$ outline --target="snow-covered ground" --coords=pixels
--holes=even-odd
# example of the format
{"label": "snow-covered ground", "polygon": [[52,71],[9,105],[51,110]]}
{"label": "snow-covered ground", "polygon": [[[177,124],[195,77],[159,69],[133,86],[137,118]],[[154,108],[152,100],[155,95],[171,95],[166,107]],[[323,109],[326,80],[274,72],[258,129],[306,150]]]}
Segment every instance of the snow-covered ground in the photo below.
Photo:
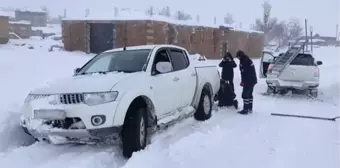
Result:
{"label": "snow-covered ground", "polygon": [[[262,168],[338,168],[340,155],[339,150],[339,121],[335,122],[294,118],[287,118],[270,116],[271,112],[290,114],[296,114],[327,117],[334,117],[339,115],[339,48],[332,47],[315,49],[315,55],[318,60],[322,60],[321,73],[320,95],[318,99],[313,100],[300,95],[291,95],[266,97],[260,94],[266,91],[266,86],[264,80],[259,80],[259,84],[255,87],[254,113],[248,116],[238,115],[235,110],[225,109],[220,109],[214,112],[213,116],[210,120],[200,123],[192,119],[188,119],[166,130],[159,132],[153,138],[153,143],[144,150],[136,153],[128,160],[122,158],[120,148],[107,146],[61,145],[52,145],[41,143],[32,144],[32,139],[24,134],[19,126],[20,106],[30,89],[49,80],[71,75],[74,70],[92,57],[82,53],[58,51],[54,52],[48,52],[49,42],[43,41],[39,43],[30,40],[25,42],[39,47],[30,50],[25,46],[18,46],[12,45],[21,41],[15,41],[6,45],[0,46],[0,69],[1,77],[0,92],[3,96],[0,100],[0,166],[8,168],[78,168],[116,168],[120,167],[131,168],[174,168],[181,167],[185,168],[194,167],[199,168],[203,167]],[[241,87],[237,87],[240,80],[239,71],[235,70],[235,77],[236,92],[240,101]],[[260,60],[254,60],[257,66]],[[218,64],[218,60],[210,62]]]}

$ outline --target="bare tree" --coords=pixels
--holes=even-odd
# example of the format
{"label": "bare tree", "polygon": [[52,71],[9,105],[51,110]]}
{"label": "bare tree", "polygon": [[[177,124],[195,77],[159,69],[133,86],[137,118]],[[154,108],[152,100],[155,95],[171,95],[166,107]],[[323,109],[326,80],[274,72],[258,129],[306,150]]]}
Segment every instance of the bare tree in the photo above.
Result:
{"label": "bare tree", "polygon": [[303,31],[303,28],[299,19],[295,18],[291,18],[288,23],[287,26],[288,38],[290,39],[294,39],[298,38],[302,35]]}
{"label": "bare tree", "polygon": [[170,12],[170,7],[168,6],[164,7],[159,13],[159,15],[164,15],[162,16],[170,17],[171,13]]}
{"label": "bare tree", "polygon": [[285,21],[282,21],[280,22],[274,27],[272,32],[273,36],[274,39],[275,37],[278,41],[279,47],[280,47],[287,44],[289,39],[287,38],[288,34],[288,32],[287,25]]}
{"label": "bare tree", "polygon": [[41,10],[45,12],[47,17],[47,20],[50,20],[50,12],[46,6],[41,6],[41,8],[40,6]]}
{"label": "bare tree", "polygon": [[191,20],[192,19],[191,15],[188,14],[183,12],[184,11],[177,11],[175,15],[175,18],[178,20]]}
{"label": "bare tree", "polygon": [[229,13],[227,13],[224,18],[224,23],[227,24],[231,25],[231,24],[235,23],[234,18],[233,20],[233,15]]}
{"label": "bare tree", "polygon": [[254,26],[253,24],[252,27],[255,30],[264,32],[265,36],[265,44],[266,44],[273,39],[274,36],[272,32],[276,25],[277,25],[278,21],[276,18],[272,17],[271,16],[271,12],[272,8],[271,4],[267,1],[266,1],[262,4],[263,12],[263,16],[261,19],[257,19],[256,18]]}
{"label": "bare tree", "polygon": [[146,11],[146,15],[151,16],[155,15],[154,14],[154,9],[151,5]]}
{"label": "bare tree", "polygon": [[272,7],[270,3],[267,1],[265,1],[262,5],[263,11],[263,15],[262,19],[257,19],[255,20],[255,24],[253,25],[253,29],[260,31],[262,31],[266,34],[272,30],[276,25],[277,23],[277,19],[271,17],[271,11]]}

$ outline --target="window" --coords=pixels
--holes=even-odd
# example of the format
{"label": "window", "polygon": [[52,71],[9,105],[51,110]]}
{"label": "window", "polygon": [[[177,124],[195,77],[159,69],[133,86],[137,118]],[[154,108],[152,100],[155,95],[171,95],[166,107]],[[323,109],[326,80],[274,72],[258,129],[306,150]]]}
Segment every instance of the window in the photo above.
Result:
{"label": "window", "polygon": [[84,74],[100,72],[110,72],[114,71],[130,73],[133,72],[142,71],[147,63],[147,59],[151,50],[147,49],[143,50],[134,50],[118,51],[101,53],[92,59],[80,70],[79,74]]}
{"label": "window", "polygon": [[188,67],[189,63],[187,57],[183,52],[182,50],[174,49],[170,49],[170,56],[172,63],[174,72],[175,71],[176,71],[184,69]]}
{"label": "window", "polygon": [[154,59],[153,70],[152,70],[154,74],[158,74],[161,73],[156,70],[156,64],[159,62],[171,62],[166,49],[160,49],[157,53]]}
{"label": "window", "polygon": [[291,65],[300,65],[309,66],[313,66],[315,65],[314,61],[314,57],[313,59],[312,55],[308,54],[299,54],[299,56],[298,54],[290,64]]}
{"label": "window", "polygon": [[273,55],[267,52],[263,52],[262,62],[268,62],[266,63],[271,62],[272,62],[274,58]]}

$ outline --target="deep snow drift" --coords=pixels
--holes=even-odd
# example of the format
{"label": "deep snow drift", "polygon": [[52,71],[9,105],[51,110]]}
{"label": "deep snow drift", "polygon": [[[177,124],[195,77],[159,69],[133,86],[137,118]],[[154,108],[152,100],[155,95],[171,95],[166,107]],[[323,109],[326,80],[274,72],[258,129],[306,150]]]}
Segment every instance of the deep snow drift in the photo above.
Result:
{"label": "deep snow drift", "polygon": [[[25,135],[18,125],[20,105],[24,100],[30,89],[52,79],[72,75],[74,69],[92,57],[81,53],[61,52],[47,52],[47,46],[42,42],[34,50],[30,50],[25,47],[15,47],[11,44],[0,46],[0,65],[1,79],[0,90],[3,96],[0,100],[0,164],[7,168],[57,168],[61,167],[84,168],[110,167],[147,168],[203,167],[266,168],[299,168],[303,167],[314,168],[326,167],[331,168],[339,168],[339,122],[334,122],[293,118],[286,118],[270,116],[271,112],[290,114],[296,114],[327,117],[339,116],[339,48],[331,47],[314,49],[316,58],[324,63],[320,67],[321,77],[319,99],[310,99],[303,95],[265,96],[260,95],[266,90],[265,80],[260,80],[255,89],[254,114],[247,116],[239,116],[235,110],[221,109],[215,112],[210,120],[200,123],[190,118],[166,130],[160,132],[152,138],[153,143],[144,150],[134,154],[130,160],[122,159],[120,148],[107,146],[51,145],[41,143],[29,144],[33,142],[31,138]],[[236,92],[240,101],[241,88],[237,85],[240,81],[238,68],[235,72],[235,80]],[[257,66],[260,60],[254,60]],[[219,64],[218,60],[213,62]]]}

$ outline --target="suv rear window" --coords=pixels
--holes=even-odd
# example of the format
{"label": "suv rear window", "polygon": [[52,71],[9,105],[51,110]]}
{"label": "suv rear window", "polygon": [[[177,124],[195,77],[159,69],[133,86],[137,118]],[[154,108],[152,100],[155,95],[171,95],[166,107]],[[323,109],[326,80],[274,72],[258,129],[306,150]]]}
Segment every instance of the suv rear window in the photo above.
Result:
{"label": "suv rear window", "polygon": [[315,65],[313,56],[309,54],[298,54],[290,64],[291,65],[300,65],[309,66],[313,66]]}

